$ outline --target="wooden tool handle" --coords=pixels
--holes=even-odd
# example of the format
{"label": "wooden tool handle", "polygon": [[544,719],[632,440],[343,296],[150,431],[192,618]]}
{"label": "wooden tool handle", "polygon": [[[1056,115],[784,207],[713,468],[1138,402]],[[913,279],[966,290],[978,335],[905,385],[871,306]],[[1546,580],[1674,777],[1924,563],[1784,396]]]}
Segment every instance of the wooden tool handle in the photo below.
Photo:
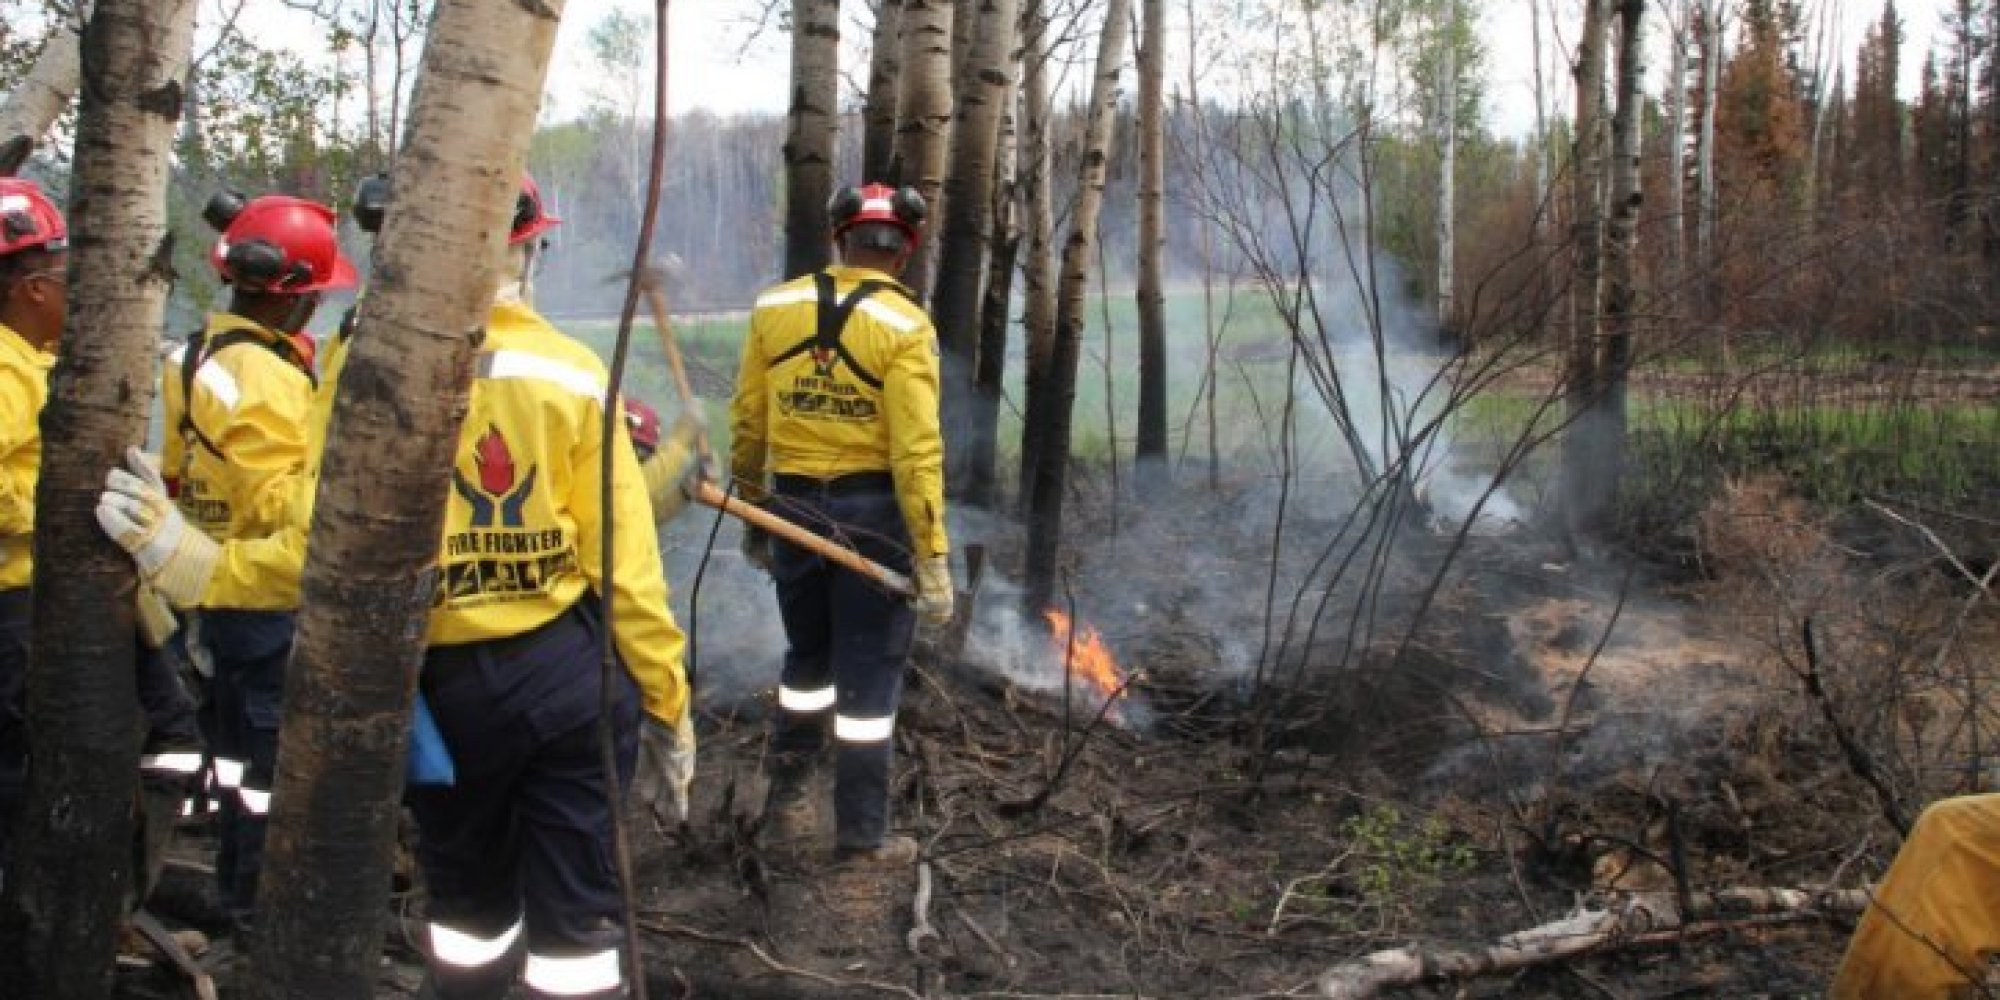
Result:
{"label": "wooden tool handle", "polygon": [[724,512],[786,541],[812,551],[870,579],[887,590],[907,598],[914,597],[914,589],[908,577],[871,560],[853,550],[805,529],[777,515],[722,492],[711,482],[704,480],[696,484],[694,499],[701,504]]}

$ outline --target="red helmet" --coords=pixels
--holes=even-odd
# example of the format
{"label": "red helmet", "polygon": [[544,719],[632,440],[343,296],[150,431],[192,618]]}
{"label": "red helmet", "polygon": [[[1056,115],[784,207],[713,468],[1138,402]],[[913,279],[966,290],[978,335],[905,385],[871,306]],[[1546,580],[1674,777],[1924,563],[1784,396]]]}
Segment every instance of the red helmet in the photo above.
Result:
{"label": "red helmet", "polygon": [[524,171],[509,234],[509,245],[514,246],[529,241],[561,223],[561,219],[547,211],[538,186],[532,177]]}
{"label": "red helmet", "polygon": [[68,249],[68,234],[65,220],[55,205],[32,180],[15,177],[0,177],[0,255],[38,248],[48,251],[59,251]]}
{"label": "red helmet", "polygon": [[661,425],[658,413],[652,406],[636,398],[626,397],[624,401],[624,412],[632,442],[642,461],[650,456],[658,447],[661,437]]}
{"label": "red helmet", "polygon": [[860,187],[847,187],[836,191],[829,203],[828,210],[836,238],[852,227],[866,223],[887,223],[900,228],[914,247],[920,236],[920,231],[927,214],[927,206],[921,194],[913,187],[892,188],[881,183],[871,183]]}
{"label": "red helmet", "polygon": [[230,218],[209,259],[224,280],[249,291],[277,294],[301,294],[355,286],[358,277],[355,268],[339,251],[334,228],[336,217],[331,208],[311,201],[280,195],[268,195],[251,200]]}

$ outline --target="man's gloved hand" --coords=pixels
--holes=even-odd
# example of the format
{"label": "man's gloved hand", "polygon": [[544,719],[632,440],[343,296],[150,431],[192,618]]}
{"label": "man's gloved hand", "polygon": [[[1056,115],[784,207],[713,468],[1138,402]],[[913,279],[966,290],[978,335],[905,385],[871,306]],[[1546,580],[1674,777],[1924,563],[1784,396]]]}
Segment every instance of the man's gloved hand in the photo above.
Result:
{"label": "man's gloved hand", "polygon": [[740,546],[743,557],[750,565],[767,573],[771,572],[772,564],[771,537],[762,529],[746,524],[744,525]]}
{"label": "man's gloved hand", "polygon": [[171,608],[157,590],[148,584],[141,583],[137,589],[136,598],[136,616],[141,640],[148,649],[162,649],[179,629],[179,624]]}
{"label": "man's gloved hand", "polygon": [[128,450],[127,469],[113,468],[107,475],[105,489],[94,512],[102,530],[133,557],[142,576],[172,605],[185,608],[197,605],[220,558],[218,543],[187,523],[166,492],[159,473],[142,452],[135,448]]}
{"label": "man's gloved hand", "polygon": [[697,743],[690,710],[673,726],[649,715],[641,722],[639,759],[635,784],[635,792],[641,804],[659,819],[670,814],[676,821],[685,822],[689,817],[690,794],[697,752]]}
{"label": "man's gloved hand", "polygon": [[698,480],[710,476],[699,456],[704,450],[705,423],[690,411],[681,415],[653,454],[642,462],[641,468],[657,522],[663,523],[671,520],[689,503]]}
{"label": "man's gloved hand", "polygon": [[944,625],[952,619],[954,604],[954,585],[951,574],[948,555],[939,555],[917,560],[914,568],[915,602],[919,613],[925,622],[932,625]]}

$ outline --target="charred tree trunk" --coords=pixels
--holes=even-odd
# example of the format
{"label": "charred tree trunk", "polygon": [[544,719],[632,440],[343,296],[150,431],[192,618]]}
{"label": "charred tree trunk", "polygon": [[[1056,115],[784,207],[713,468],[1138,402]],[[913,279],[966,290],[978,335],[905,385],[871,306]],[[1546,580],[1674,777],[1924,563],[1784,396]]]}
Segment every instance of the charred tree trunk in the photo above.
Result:
{"label": "charred tree trunk", "polygon": [[69,313],[41,422],[44,458],[37,490],[34,538],[34,635],[25,695],[32,765],[0,921],[0,973],[21,997],[61,1000],[110,996],[117,930],[133,879],[131,843],[142,725],[135,683],[134,574],[131,562],[99,529],[93,514],[106,469],[122,464],[125,448],[145,437],[157,346],[171,280],[166,201],[170,157],[190,54],[196,0],[101,0],[82,33],[81,52],[93,75],[82,99],[75,149],[69,266]]}
{"label": "charred tree trunk", "polygon": [[932,310],[942,347],[943,415],[947,441],[951,443],[947,480],[957,497],[964,498],[969,487],[975,401],[974,371],[980,336],[981,283],[992,226],[992,194],[1000,125],[1011,89],[1010,62],[1017,13],[1015,0],[985,0],[958,13],[976,12],[977,22],[968,29],[970,44],[958,94],[956,119],[951,131],[951,170],[946,182],[945,215],[939,242],[939,266]]}
{"label": "charred tree trunk", "polygon": [[792,81],[787,138],[783,151],[786,168],[785,277],[790,278],[817,271],[828,263],[831,251],[831,229],[826,207],[831,194],[838,111],[839,0],[793,0]]}
{"label": "charred tree trunk", "polygon": [[1141,0],[1141,39],[1136,61],[1138,81],[1137,138],[1139,164],[1137,304],[1139,355],[1139,393],[1134,461],[1135,483],[1144,495],[1164,486],[1169,474],[1167,434],[1168,370],[1162,265],[1164,237],[1164,79],[1166,0]]}
{"label": "charred tree trunk", "polygon": [[485,318],[561,12],[561,0],[528,5],[442,0],[420,68],[407,142],[393,173],[397,197],[381,235],[358,321],[370,334],[357,340],[339,383],[314,514],[296,643],[286,678],[286,703],[262,883],[252,984],[259,998],[371,998],[390,880],[408,718],[437,576],[437,555],[460,421],[468,403],[478,333]]}
{"label": "charred tree trunk", "polygon": [[973,402],[965,448],[968,453],[964,500],[971,506],[991,509],[996,501],[996,461],[999,412],[1011,322],[1012,292],[1021,241],[1016,198],[1017,137],[1015,132],[1014,95],[1012,87],[1008,94],[1009,110],[1003,114],[996,154],[991,244],[980,315],[979,339],[973,374]]}
{"label": "charred tree trunk", "polygon": [[1084,322],[1085,295],[1103,197],[1120,73],[1131,0],[1107,0],[1093,79],[1077,187],[1077,202],[1066,237],[1056,298],[1055,334],[1042,410],[1026,413],[1027,425],[1039,428],[1037,465],[1029,506],[1028,545],[1023,595],[1031,616],[1052,603],[1060,542],[1074,398]]}
{"label": "charred tree trunk", "polygon": [[[11,175],[69,105],[79,87],[79,61],[78,21],[64,20],[58,23],[35,62],[9,93],[0,108],[0,175]],[[77,5],[76,18],[88,19],[91,5],[85,0]]]}
{"label": "charred tree trunk", "polygon": [[891,172],[896,133],[901,56],[900,25],[903,0],[877,0],[870,58],[870,70],[864,108],[863,173],[862,182],[894,182]]}
{"label": "charred tree trunk", "polygon": [[[1022,24],[1024,59],[1021,104],[1024,127],[1020,152],[1020,198],[1026,213],[1027,260],[1023,268],[1024,388],[1026,412],[1045,412],[1055,335],[1054,207],[1051,180],[1051,105],[1048,74],[1051,43],[1048,13],[1041,0],[1025,0]],[[1041,448],[1039,436],[1043,429],[1024,419],[1021,436],[1018,499],[1020,514],[1026,516]]]}
{"label": "charred tree trunk", "polygon": [[1601,505],[1588,428],[1597,390],[1597,354],[1601,315],[1603,222],[1603,174],[1606,164],[1602,102],[1609,8],[1616,0],[1585,0],[1583,29],[1578,41],[1575,69],[1576,110],[1572,160],[1572,249],[1574,256],[1570,298],[1571,313],[1564,373],[1565,412],[1569,421],[1562,461],[1560,501],[1572,543],[1590,525]]}
{"label": "charred tree trunk", "polygon": [[[941,204],[952,120],[951,46],[953,11],[951,0],[905,0],[901,16],[902,49],[893,173],[897,183],[916,187],[930,205],[933,218],[941,218],[946,208]],[[929,297],[932,272],[931,259],[938,241],[930,239],[913,255],[902,277],[921,303]]]}
{"label": "charred tree trunk", "polygon": [[1643,52],[1642,19],[1647,0],[1618,0],[1619,41],[1610,162],[1611,209],[1605,240],[1604,311],[1602,336],[1595,368],[1591,416],[1578,428],[1587,444],[1600,497],[1607,501],[1616,497],[1622,483],[1627,417],[1627,381],[1637,300],[1636,275],[1637,224],[1641,205],[1643,96],[1640,91]]}

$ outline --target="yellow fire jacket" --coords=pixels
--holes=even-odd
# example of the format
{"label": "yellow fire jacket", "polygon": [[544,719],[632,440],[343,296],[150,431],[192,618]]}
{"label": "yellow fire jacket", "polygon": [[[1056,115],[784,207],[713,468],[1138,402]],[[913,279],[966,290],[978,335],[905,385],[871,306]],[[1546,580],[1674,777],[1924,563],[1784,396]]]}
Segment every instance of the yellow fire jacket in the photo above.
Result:
{"label": "yellow fire jacket", "polygon": [[55,356],[34,347],[8,326],[0,323],[0,590],[29,587],[32,573],[32,535],[35,524],[35,495],[41,456],[39,417],[48,395],[47,378]]}
{"label": "yellow fire jacket", "polygon": [[742,353],[732,412],[731,473],[747,499],[760,500],[768,472],[827,479],[859,472],[891,472],[916,559],[948,554],[943,497],[943,443],[939,422],[939,363],[936,331],[907,290],[879,271],[836,264],[826,270],[837,302],[844,302],[865,282],[881,283],[882,290],[855,301],[844,323],[824,336],[820,328],[821,294],[818,275],[802,277],[767,290],[757,300]]}
{"label": "yellow fire jacket", "polygon": [[[600,359],[523,304],[502,303],[491,312],[457,452],[439,557],[440,582],[427,629],[430,645],[452,645],[510,637],[541,627],[589,592],[602,593],[600,504],[601,404],[607,376]],[[686,712],[688,691],[682,664],[684,637],[670,611],[651,507],[625,424],[619,420],[613,438],[616,589],[611,625],[620,657],[640,688],[646,712],[670,725]],[[331,378],[311,421],[311,463],[290,504],[284,529],[265,539],[227,544],[201,603],[208,607],[296,607],[319,469],[333,399]],[[344,349],[326,358],[330,376],[344,367]]]}
{"label": "yellow fire jacket", "polygon": [[1834,1000],[1947,1000],[1986,994],[1969,976],[1985,976],[2000,948],[2000,793],[1941,799],[1924,810],[1870,899],[1870,904],[1857,925],[1828,995]]}
{"label": "yellow fire jacket", "polygon": [[[163,473],[178,482],[177,503],[188,520],[218,540],[258,538],[279,528],[306,464],[308,418],[314,395],[313,380],[283,335],[235,314],[213,313],[205,329],[206,345],[185,398],[182,391],[187,347],[170,352],[162,367],[161,390],[164,416]],[[239,332],[257,342],[219,343],[219,339]]]}

